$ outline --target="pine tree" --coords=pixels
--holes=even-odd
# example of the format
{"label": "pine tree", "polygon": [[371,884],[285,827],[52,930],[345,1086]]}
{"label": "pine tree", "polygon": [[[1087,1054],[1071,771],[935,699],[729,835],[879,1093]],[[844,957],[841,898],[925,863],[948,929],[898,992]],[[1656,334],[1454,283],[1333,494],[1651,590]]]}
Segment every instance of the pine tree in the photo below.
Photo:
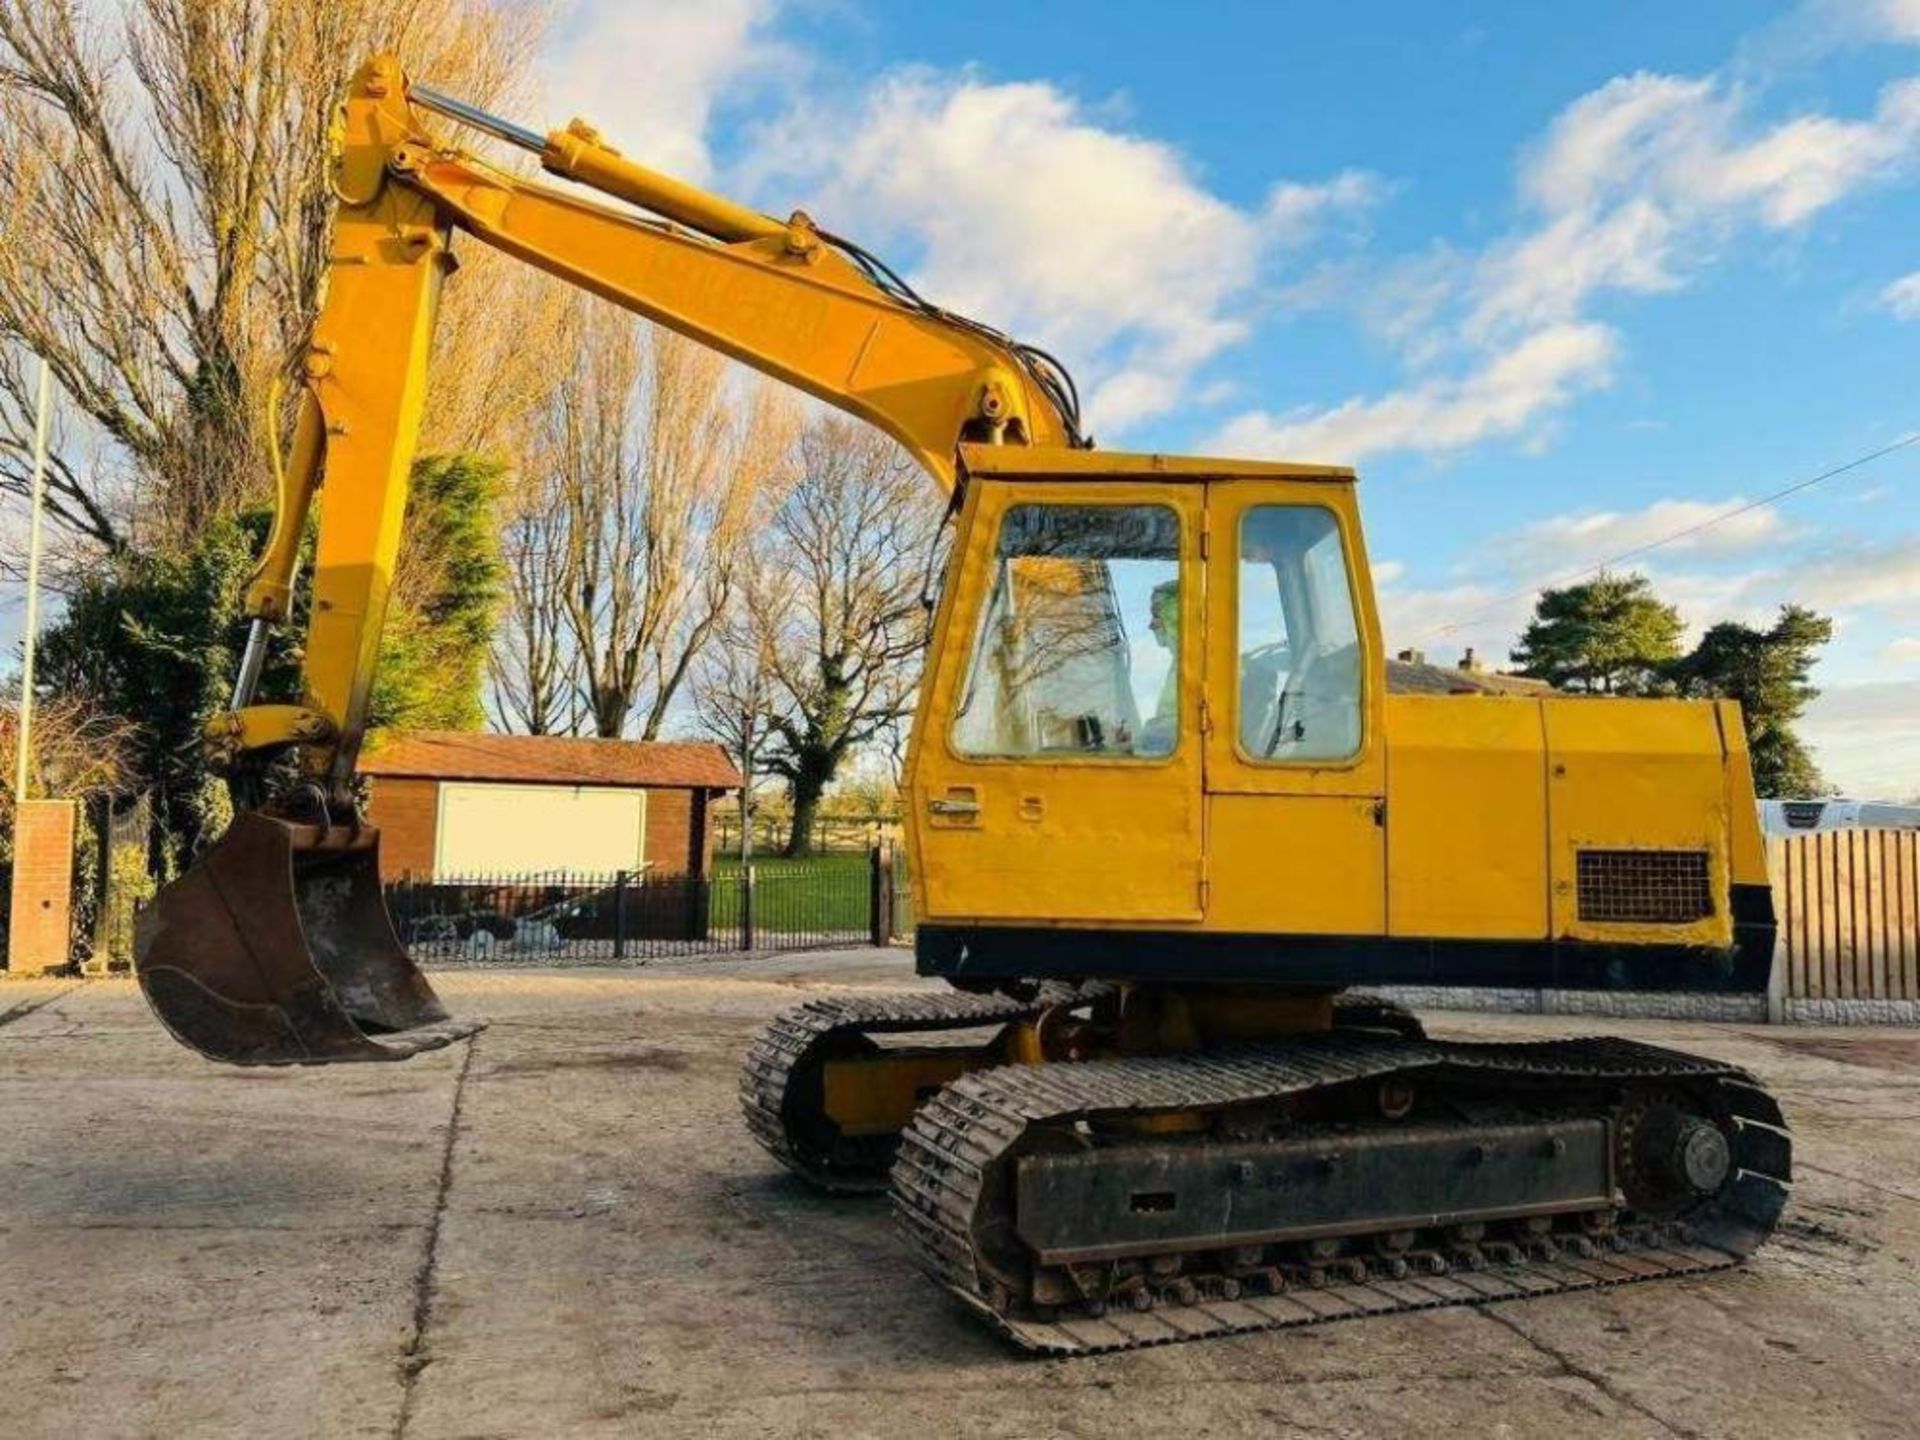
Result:
{"label": "pine tree", "polygon": [[495,505],[503,485],[504,466],[483,457],[456,455],[424,458],[414,466],[405,530],[405,545],[369,708],[369,728],[479,730],[485,725],[483,690],[487,660],[505,587]]}
{"label": "pine tree", "polygon": [[1546,681],[1561,689],[1619,695],[1657,694],[1667,688],[1666,668],[1680,658],[1683,626],[1676,608],[1658,600],[1645,576],[1602,574],[1590,581],[1560,589],[1544,589],[1536,602],[1534,615],[1511,657],[1521,674]]}
{"label": "pine tree", "polygon": [[1671,667],[1671,674],[1684,695],[1735,699],[1742,707],[1757,792],[1765,798],[1801,798],[1825,793],[1827,787],[1814,761],[1792,727],[1818,692],[1808,681],[1819,649],[1832,638],[1832,621],[1802,606],[1784,605],[1773,627],[1764,631],[1731,621],[1710,627],[1692,653]]}

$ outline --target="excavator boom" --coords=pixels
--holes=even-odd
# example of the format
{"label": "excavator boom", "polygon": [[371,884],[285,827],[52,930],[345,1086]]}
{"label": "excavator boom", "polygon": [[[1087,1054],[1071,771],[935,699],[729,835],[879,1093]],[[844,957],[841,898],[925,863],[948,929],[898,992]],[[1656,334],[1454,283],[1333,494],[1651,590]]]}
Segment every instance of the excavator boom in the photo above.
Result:
{"label": "excavator boom", "polygon": [[[958,482],[961,444],[1081,444],[1071,380],[1046,355],[924,301],[863,250],[818,230],[804,213],[780,222],[626,160],[580,120],[544,137],[428,90],[410,90],[396,59],[378,56],[357,72],[339,116],[332,181],[337,206],[324,302],[295,374],[302,388],[291,452],[277,475],[276,522],[245,596],[251,629],[230,708],[207,727],[209,755],[247,789],[272,755],[296,751],[303,783],[248,813],[145,913],[136,965],[149,1000],[178,1037],[213,1058],[244,1064],[400,1058],[469,1032],[449,1020],[395,935],[379,897],[377,836],[358,822],[353,786],[424,409],[437,303],[457,231],[736,358],[888,432],[949,492]],[[255,703],[269,629],[289,618],[303,536],[322,487],[301,695],[296,703]],[[598,200],[521,179],[433,138],[416,111],[428,110],[537,154],[544,169],[602,196]]]}

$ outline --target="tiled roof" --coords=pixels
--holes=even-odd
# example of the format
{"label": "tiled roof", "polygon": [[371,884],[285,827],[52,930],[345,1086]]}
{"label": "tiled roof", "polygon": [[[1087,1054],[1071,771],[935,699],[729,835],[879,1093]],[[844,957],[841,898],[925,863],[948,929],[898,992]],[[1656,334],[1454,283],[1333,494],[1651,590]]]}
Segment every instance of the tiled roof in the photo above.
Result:
{"label": "tiled roof", "polygon": [[576,737],[507,735],[452,732],[383,733],[371,737],[358,769],[369,776],[419,777],[532,783],[727,789],[740,787],[741,776],[720,745],[706,742],[645,742]]}
{"label": "tiled roof", "polygon": [[1500,694],[1534,696],[1546,696],[1554,693],[1550,684],[1529,678],[1482,670],[1470,670],[1390,658],[1386,663],[1387,691],[1396,694]]}

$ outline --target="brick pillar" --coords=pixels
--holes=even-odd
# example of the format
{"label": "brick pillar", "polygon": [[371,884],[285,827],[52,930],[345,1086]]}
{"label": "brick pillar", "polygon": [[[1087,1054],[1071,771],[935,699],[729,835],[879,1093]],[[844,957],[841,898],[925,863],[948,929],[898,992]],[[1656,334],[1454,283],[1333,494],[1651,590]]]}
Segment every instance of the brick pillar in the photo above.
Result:
{"label": "brick pillar", "polygon": [[31,974],[62,967],[69,963],[71,946],[70,909],[77,805],[66,800],[32,800],[19,804],[16,814],[8,963],[13,972]]}

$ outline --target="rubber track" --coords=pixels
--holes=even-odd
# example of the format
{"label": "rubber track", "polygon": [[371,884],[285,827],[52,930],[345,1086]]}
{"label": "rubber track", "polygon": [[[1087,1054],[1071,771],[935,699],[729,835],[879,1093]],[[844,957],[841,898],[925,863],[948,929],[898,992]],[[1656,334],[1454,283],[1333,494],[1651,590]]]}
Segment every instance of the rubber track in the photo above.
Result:
{"label": "rubber track", "polygon": [[1002,996],[947,991],[900,995],[839,997],[813,1000],[780,1015],[757,1036],[748,1049],[740,1079],[740,1097],[746,1124],[756,1140],[781,1163],[813,1183],[835,1193],[872,1193],[886,1189],[886,1176],[867,1178],[828,1171],[795,1149],[786,1120],[789,1085],[804,1071],[803,1062],[827,1041],[847,1032],[864,1033],[938,1032],[1002,1024],[1034,1014],[1057,996],[1027,1003]]}
{"label": "rubber track", "polygon": [[[1210,1056],[1153,1057],[977,1071],[949,1084],[922,1106],[901,1142],[891,1180],[897,1225],[918,1264],[1019,1347],[1051,1355],[1075,1355],[1458,1304],[1475,1305],[1732,1267],[1765,1239],[1784,1204],[1790,1173],[1788,1140],[1779,1106],[1742,1071],[1710,1060],[1612,1038],[1508,1044],[1461,1044],[1332,1033],[1269,1049]],[[1686,1242],[1655,1229],[1638,1248],[1603,1258],[1533,1261],[1419,1279],[1371,1279],[1260,1296],[1050,1321],[1000,1314],[987,1302],[974,1260],[972,1224],[988,1180],[1031,1125],[1079,1118],[1243,1104],[1406,1071],[1553,1081],[1713,1081],[1734,1124],[1734,1165],[1742,1173],[1688,1220]]]}
{"label": "rubber track", "polygon": [[[747,1127],[762,1147],[791,1170],[832,1193],[877,1193],[887,1188],[887,1176],[855,1176],[829,1171],[797,1153],[787,1121],[789,1088],[808,1056],[830,1039],[849,1033],[939,1032],[1002,1024],[1036,1015],[1053,1004],[1082,1004],[1094,998],[1097,987],[1049,983],[1030,1001],[952,991],[900,995],[817,999],[781,1014],[750,1044],[740,1080],[740,1098]],[[1423,1033],[1413,1012],[1394,1001],[1364,992],[1348,992],[1335,998],[1336,1026],[1381,1026],[1417,1036]]]}

